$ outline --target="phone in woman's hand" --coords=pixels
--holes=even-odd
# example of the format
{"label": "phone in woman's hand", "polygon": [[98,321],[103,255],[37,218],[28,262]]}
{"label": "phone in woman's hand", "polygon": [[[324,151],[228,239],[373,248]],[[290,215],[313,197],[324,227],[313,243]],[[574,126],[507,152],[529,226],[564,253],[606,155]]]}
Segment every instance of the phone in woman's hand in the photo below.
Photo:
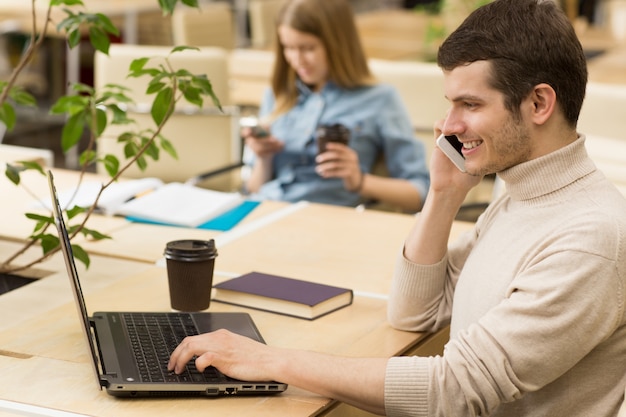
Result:
{"label": "phone in woman's hand", "polygon": [[257,138],[264,138],[269,136],[269,132],[267,129],[260,125],[250,126],[251,131],[251,135]]}
{"label": "phone in woman's hand", "polygon": [[455,135],[451,135],[447,136],[442,133],[436,141],[437,146],[439,147],[461,172],[466,172],[465,167],[465,159],[462,153],[462,144]]}

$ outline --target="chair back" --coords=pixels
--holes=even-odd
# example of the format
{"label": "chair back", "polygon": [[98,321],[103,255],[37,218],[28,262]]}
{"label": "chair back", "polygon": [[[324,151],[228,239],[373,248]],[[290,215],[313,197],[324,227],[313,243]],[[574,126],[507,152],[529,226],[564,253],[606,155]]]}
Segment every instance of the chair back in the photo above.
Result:
{"label": "chair back", "polygon": [[199,9],[188,7],[178,7],[172,15],[171,26],[174,45],[201,46],[213,46],[228,49],[233,49],[236,44],[236,35],[235,31],[234,16],[230,4],[226,2],[206,2],[201,4]]}
{"label": "chair back", "polygon": [[[214,91],[223,105],[230,105],[230,100],[228,82],[228,51],[218,47],[201,47],[197,50],[184,50],[169,55],[173,47],[165,46],[119,44],[111,44],[108,55],[96,51],[94,58],[94,85],[96,89],[100,88],[109,83],[119,84],[132,89],[130,96],[139,107],[152,102],[154,95],[149,96],[145,93],[149,80],[148,76],[136,78],[128,78],[129,67],[132,61],[138,58],[145,57],[151,58],[147,66],[157,66],[164,63],[164,57],[167,57],[174,69],[184,68],[195,74],[206,74],[212,85]],[[214,107],[212,100],[205,100],[204,107]],[[182,108],[190,104],[179,103]]]}
{"label": "chair back", "polygon": [[606,175],[608,179],[614,183],[624,196],[626,196],[626,137],[617,138],[592,135],[587,135],[586,146],[589,155],[599,169]]}
{"label": "chair back", "polygon": [[[223,106],[223,113],[216,108],[210,100],[206,100],[202,109],[180,102],[162,131],[162,135],[169,140],[177,151],[178,160],[165,153],[161,152],[158,162],[148,158],[148,168],[143,172],[135,165],[126,170],[123,176],[131,178],[154,176],[166,182],[182,182],[200,173],[232,164],[241,160],[241,140],[239,136],[239,107],[229,105],[228,68],[228,54],[225,49],[216,47],[200,47],[200,51],[192,50],[177,52],[171,55],[169,59],[174,69],[184,68],[195,74],[206,74]],[[149,105],[155,97],[144,94],[150,77],[126,78],[131,61],[140,57],[159,57],[150,61],[151,67],[163,62],[162,58],[170,53],[171,47],[137,45],[111,45],[109,56],[99,53],[95,54],[95,88],[100,88],[108,83],[120,84],[132,89],[132,97],[138,105],[129,107],[128,116],[136,121],[136,126],[125,126],[109,125],[98,141],[97,150],[100,155],[111,154],[116,155],[122,164],[125,160],[123,146],[116,140],[122,132],[130,130],[134,131],[156,127],[149,113]],[[212,179],[200,185],[230,192],[240,182],[239,175],[233,172]],[[104,173],[104,166],[99,164],[96,171]]]}
{"label": "chair back", "polygon": [[[163,129],[162,135],[171,141],[178,155],[178,159],[174,159],[164,151],[160,152],[158,162],[148,158],[147,168],[142,172],[135,163],[124,173],[124,177],[131,178],[158,177],[165,182],[183,182],[203,172],[224,167],[240,161],[242,152],[240,140],[237,108],[232,108],[223,113],[205,110],[193,113],[178,111],[172,115]],[[128,127],[110,126],[98,141],[97,147],[99,155],[114,154],[122,164],[125,159],[123,145],[117,142],[117,137]],[[241,180],[239,172],[232,171],[205,181],[198,185],[207,188],[223,191],[233,191],[240,187]],[[137,113],[129,115],[143,128],[155,126],[149,113]],[[105,173],[104,166],[100,164],[96,167],[99,173]]]}
{"label": "chair back", "polygon": [[578,122],[578,128],[579,132],[589,135],[620,138],[626,141],[626,85],[594,82],[588,82],[586,92],[586,96],[581,111]]}
{"label": "chair back", "polygon": [[248,7],[251,41],[253,47],[258,48],[269,48],[273,46],[276,41],[275,25],[276,17],[285,0],[249,0]]}
{"label": "chair back", "polygon": [[420,130],[427,130],[432,132],[435,121],[444,118],[449,107],[449,103],[444,96],[444,80],[442,70],[435,63],[412,61],[398,61],[374,59],[369,59],[370,68],[375,77],[382,82],[393,85],[399,93],[405,105],[414,128]]}
{"label": "chair back", "polygon": [[230,96],[233,103],[237,105],[244,106],[259,107],[264,93],[265,89],[269,87],[274,64],[274,52],[267,50],[241,49],[235,49],[230,51],[228,65],[230,77]]}

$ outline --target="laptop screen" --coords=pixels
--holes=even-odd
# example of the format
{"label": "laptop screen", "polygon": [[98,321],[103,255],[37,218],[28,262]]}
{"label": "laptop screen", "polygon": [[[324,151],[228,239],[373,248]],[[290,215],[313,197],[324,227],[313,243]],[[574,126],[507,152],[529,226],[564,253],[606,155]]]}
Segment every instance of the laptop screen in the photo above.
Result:
{"label": "laptop screen", "polygon": [[[97,353],[90,324],[87,310],[79,280],[71,245],[66,226],[64,221],[63,214],[59,201],[52,173],[48,170],[48,181],[52,200],[53,214],[59,237],[59,242],[64,258],[76,304],[82,325],[84,337],[86,338],[91,354],[93,367],[96,377],[96,381],[100,381],[100,372],[98,364]],[[100,383],[98,388],[102,389]]]}

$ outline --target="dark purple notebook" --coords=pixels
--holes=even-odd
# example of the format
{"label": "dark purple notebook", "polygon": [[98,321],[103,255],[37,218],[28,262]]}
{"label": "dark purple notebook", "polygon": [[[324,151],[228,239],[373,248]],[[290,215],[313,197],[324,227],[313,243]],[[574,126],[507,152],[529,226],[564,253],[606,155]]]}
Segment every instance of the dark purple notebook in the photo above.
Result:
{"label": "dark purple notebook", "polygon": [[214,285],[216,292],[215,300],[257,308],[291,315],[302,316],[302,314],[290,314],[288,309],[280,311],[275,308],[265,308],[261,305],[248,302],[238,302],[231,298],[226,297],[224,292],[219,290],[226,290],[263,297],[295,303],[313,308],[323,303],[339,297],[343,299],[339,306],[335,302],[326,309],[312,311],[309,318],[315,318],[341,307],[351,304],[353,296],[352,290],[323,284],[257,272],[252,272]]}

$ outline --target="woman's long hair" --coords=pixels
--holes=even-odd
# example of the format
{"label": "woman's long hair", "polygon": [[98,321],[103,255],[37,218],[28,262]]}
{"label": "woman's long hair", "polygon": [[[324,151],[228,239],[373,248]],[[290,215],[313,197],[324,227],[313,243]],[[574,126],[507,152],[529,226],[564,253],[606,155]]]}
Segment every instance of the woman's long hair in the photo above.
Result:
{"label": "woman's long hair", "polygon": [[[329,70],[329,79],[341,87],[349,89],[371,84],[373,80],[356,26],[352,9],[347,0],[288,0],[278,14],[276,22],[276,30],[283,25],[287,26],[297,31],[312,35],[320,39],[326,50],[328,56]],[[275,116],[288,111],[296,104],[298,93],[295,82],[297,75],[285,59],[283,47],[277,36],[276,49],[276,55],[272,80],[272,86],[276,101],[276,106],[273,112]]]}

